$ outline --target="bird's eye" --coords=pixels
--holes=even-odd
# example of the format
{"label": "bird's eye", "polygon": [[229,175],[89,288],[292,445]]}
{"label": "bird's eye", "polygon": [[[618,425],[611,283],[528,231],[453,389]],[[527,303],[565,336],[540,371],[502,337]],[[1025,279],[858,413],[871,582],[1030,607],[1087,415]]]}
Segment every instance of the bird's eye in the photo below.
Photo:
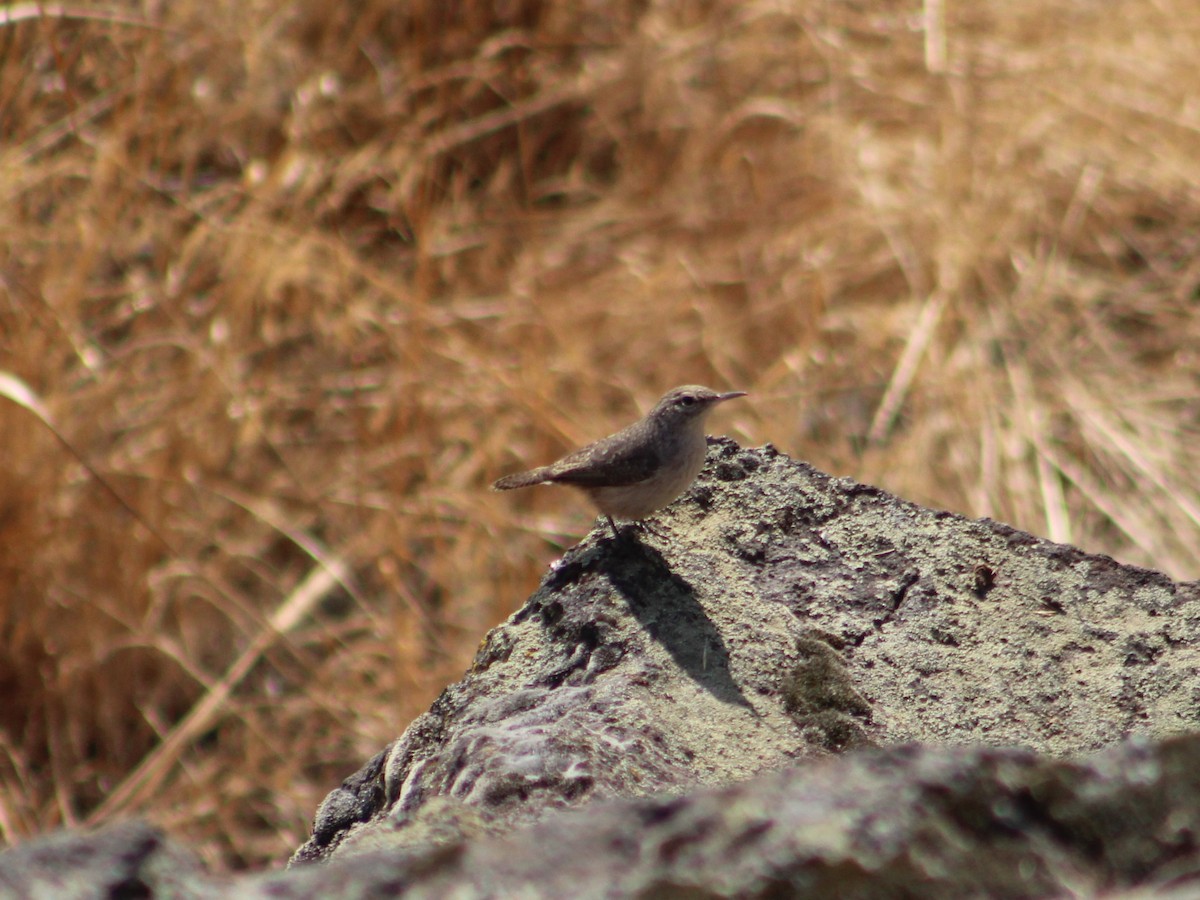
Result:
{"label": "bird's eye", "polygon": [[680,404],[684,406],[690,406],[695,404],[696,400],[695,396],[688,395],[684,395],[679,399]]}

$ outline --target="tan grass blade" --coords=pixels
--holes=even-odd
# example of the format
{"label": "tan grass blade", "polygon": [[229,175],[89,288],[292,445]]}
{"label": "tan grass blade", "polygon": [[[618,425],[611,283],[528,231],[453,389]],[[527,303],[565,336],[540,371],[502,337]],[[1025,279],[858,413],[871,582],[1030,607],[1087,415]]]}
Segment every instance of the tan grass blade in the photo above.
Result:
{"label": "tan grass blade", "polygon": [[[164,739],[108,796],[87,818],[86,823],[93,827],[126,809],[139,807],[158,787],[177,764],[188,745],[211,726],[221,713],[233,691],[270,647],[283,635],[292,630],[334,588],[348,584],[348,567],[338,559],[322,553],[317,565],[273,613],[267,623],[221,677]],[[306,550],[315,543],[307,540],[301,544]]]}
{"label": "tan grass blade", "polygon": [[90,8],[83,6],[35,2],[25,2],[0,6],[0,26],[8,25],[36,19],[88,20],[161,29],[157,24],[114,8]]}
{"label": "tan grass blade", "polygon": [[870,425],[867,438],[873,443],[880,443],[885,440],[904,401],[914,381],[922,359],[947,305],[948,298],[945,292],[939,290],[925,300],[915,325],[910,332],[904,349],[895,367],[891,378]]}
{"label": "tan grass blade", "polygon": [[31,412],[58,436],[58,433],[53,423],[49,412],[40,399],[24,381],[8,372],[0,371],[0,395]]}
{"label": "tan grass blade", "polygon": [[1099,401],[1092,397],[1079,384],[1071,388],[1072,401],[1080,416],[1102,439],[1105,445],[1118,451],[1134,470],[1142,475],[1156,488],[1161,497],[1175,506],[1195,525],[1200,527],[1200,505],[1191,493],[1174,479],[1155,458],[1155,452],[1135,439],[1113,416],[1103,412]]}
{"label": "tan grass blade", "polygon": [[1024,366],[1014,365],[1006,356],[1005,365],[1014,398],[1014,414],[1018,419],[1021,436],[1034,452],[1036,473],[1041,500],[1042,511],[1046,522],[1047,535],[1051,540],[1061,543],[1071,543],[1072,537],[1068,506],[1045,442],[1045,416],[1038,399],[1028,371]]}
{"label": "tan grass blade", "polygon": [[1158,560],[1163,568],[1171,568],[1175,571],[1187,571],[1182,562],[1154,537],[1161,532],[1161,528],[1155,523],[1152,508],[1138,509],[1125,497],[1117,496],[1085,468],[1056,453],[1052,448],[1042,447],[1041,453],[1083,496],[1129,539],[1132,544],[1142,550],[1148,558]]}
{"label": "tan grass blade", "polygon": [[120,494],[65,437],[54,422],[49,411],[25,382],[10,373],[0,371],[0,395],[33,413],[63,446],[101,487],[107,493],[136,521],[168,551],[174,555],[176,550],[165,537],[159,532],[134,508]]}

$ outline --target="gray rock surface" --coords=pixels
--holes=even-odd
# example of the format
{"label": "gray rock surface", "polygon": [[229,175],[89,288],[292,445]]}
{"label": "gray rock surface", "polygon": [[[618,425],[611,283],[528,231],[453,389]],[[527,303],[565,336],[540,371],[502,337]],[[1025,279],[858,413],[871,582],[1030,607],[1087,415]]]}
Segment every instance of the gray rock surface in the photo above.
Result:
{"label": "gray rock surface", "polygon": [[180,846],[171,842],[157,829],[139,822],[126,822],[94,833],[64,832],[32,842],[0,854],[0,897],[16,900],[69,900],[75,898],[209,897],[217,895],[223,882],[206,874],[198,858]]}
{"label": "gray rock surface", "polygon": [[394,744],[328,798],[296,863],[386,846],[394,850],[425,843],[430,819],[468,820],[473,830],[499,832],[539,818],[550,809],[742,781],[753,774],[862,746],[908,743],[1021,747],[1056,756],[1099,749],[1136,733],[1158,738],[1195,729],[1200,718],[1200,590],[1189,584],[1046,541],[997,523],[928,510],[851,480],[831,478],[768,447],[743,451],[729,440],[712,440],[708,467],[696,488],[653,523],[661,535],[630,532],[620,541],[598,530],[556,563],[524,608],[489,634],[470,671]]}
{"label": "gray rock surface", "polygon": [[[998,525],[924,509],[850,480],[830,478],[767,447],[744,451],[728,440],[713,440],[706,472],[692,491],[653,521],[654,533],[596,531],[556,563],[525,607],[488,635],[467,675],[323,803],[289,871],[222,881],[199,875],[178,883],[137,882],[153,896],[525,896],[1055,896],[1138,889],[1141,896],[1185,896],[1200,870],[1200,735],[1190,735],[1200,717],[1200,588]],[[148,830],[127,826],[92,836],[70,835],[0,855],[0,888],[37,885],[46,858],[59,875],[66,859],[115,860],[140,873],[158,870],[127,863],[179,852]]]}
{"label": "gray rock surface", "polygon": [[282,896],[309,897],[337,891],[349,872],[371,884],[403,884],[409,897],[710,897],[917,898],[1109,896],[1138,885],[1150,896],[1200,895],[1200,737],[1190,736],[1158,744],[1133,742],[1074,763],[1017,750],[911,747],[858,753],[765,775],[726,788],[702,790],[680,798],[620,802],[552,815],[537,825],[504,836],[452,844],[416,863],[382,851],[322,867],[308,867]]}

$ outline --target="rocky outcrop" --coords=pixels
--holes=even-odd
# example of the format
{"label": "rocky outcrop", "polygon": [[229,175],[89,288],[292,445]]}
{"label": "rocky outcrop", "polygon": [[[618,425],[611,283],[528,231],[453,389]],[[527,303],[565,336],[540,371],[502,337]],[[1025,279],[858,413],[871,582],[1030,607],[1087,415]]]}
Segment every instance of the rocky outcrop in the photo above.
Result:
{"label": "rocky outcrop", "polygon": [[1200,685],[1200,591],[1160,575],[1035,538],[1004,525],[925,509],[849,479],[835,479],[767,448],[746,450],[718,439],[699,485],[646,532],[628,531],[620,541],[598,530],[556,563],[522,610],[487,636],[470,671],[396,742],[327,799],[296,862],[339,857],[365,849],[425,846],[430,817],[445,827],[499,833],[540,818],[551,809],[736,783],[755,774],[858,748],[909,743],[1027,748],[1055,758],[1098,749],[1134,734],[1155,738],[1195,729],[1200,714],[1195,698]]}
{"label": "rocky outcrop", "polygon": [[[810,890],[817,896],[1035,896],[1139,886],[1165,893],[1200,871],[1200,737],[1188,736],[1200,717],[1200,589],[1005,527],[925,509],[847,479],[833,479],[768,447],[750,450],[716,439],[698,486],[641,532],[631,529],[618,539],[598,529],[558,561],[523,608],[486,637],[469,672],[394,742],[326,798],[289,871],[219,885],[222,895],[306,897],[405,889],[415,896],[477,896],[514,891],[546,896],[664,895],[751,896]],[[0,857],[0,886],[17,858],[28,861],[31,845]],[[195,896],[219,888],[198,877]]]}
{"label": "rocky outcrop", "polygon": [[1136,885],[1148,890],[1139,896],[1196,896],[1200,888],[1200,738],[1188,737],[1157,744],[1128,743],[1077,762],[1054,761],[1028,751],[907,747],[856,753],[764,775],[726,788],[699,790],[677,798],[610,803],[550,816],[535,826],[485,840],[460,840],[411,860],[382,851],[302,873],[299,896],[317,896],[355,878],[355,897],[389,881],[414,897],[538,896],[543,897],[709,897],[920,898],[1096,896]]}
{"label": "rocky outcrop", "polygon": [[207,875],[197,857],[168,839],[158,830],[140,822],[128,822],[108,827],[94,833],[64,832],[22,845],[0,855],[0,897],[16,900],[70,900],[74,898],[127,898],[169,897],[185,898],[217,895],[221,882]]}

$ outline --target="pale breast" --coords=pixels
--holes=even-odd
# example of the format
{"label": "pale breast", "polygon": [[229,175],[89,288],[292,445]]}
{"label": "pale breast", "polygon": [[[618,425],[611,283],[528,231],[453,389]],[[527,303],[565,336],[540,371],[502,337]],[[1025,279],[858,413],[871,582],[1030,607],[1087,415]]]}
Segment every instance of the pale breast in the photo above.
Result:
{"label": "pale breast", "polygon": [[674,459],[669,463],[665,463],[654,476],[637,484],[612,487],[590,487],[584,490],[600,512],[616,518],[631,520],[643,519],[675,500],[690,487],[702,468],[706,454],[706,444],[701,433],[699,441],[689,441],[676,453],[668,455]]}

